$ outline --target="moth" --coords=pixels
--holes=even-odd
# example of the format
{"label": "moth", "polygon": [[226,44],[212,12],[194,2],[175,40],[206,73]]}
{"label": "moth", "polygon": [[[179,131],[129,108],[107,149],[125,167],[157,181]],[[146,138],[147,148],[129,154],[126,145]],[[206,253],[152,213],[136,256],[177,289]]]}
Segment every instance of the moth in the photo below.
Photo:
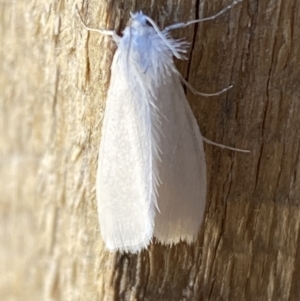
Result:
{"label": "moth", "polygon": [[[175,67],[173,57],[184,60],[188,45],[184,40],[173,39],[170,35],[171,30],[188,26],[200,22],[214,19],[243,0],[237,0],[212,17],[172,25],[161,31],[153,20],[141,12],[131,14],[130,24],[126,27],[121,38],[114,31],[86,28],[111,36],[118,46],[111,67],[111,76],[102,128],[102,135],[99,149],[96,188],[99,221],[102,237],[108,250],[135,253],[147,247],[154,236],[162,244],[173,244],[183,241],[190,243],[195,241],[204,216],[206,201],[206,167],[203,140],[215,144],[202,137],[196,120],[187,101],[182,85],[182,81],[189,87]],[[225,89],[213,95],[221,93],[229,89]]]}

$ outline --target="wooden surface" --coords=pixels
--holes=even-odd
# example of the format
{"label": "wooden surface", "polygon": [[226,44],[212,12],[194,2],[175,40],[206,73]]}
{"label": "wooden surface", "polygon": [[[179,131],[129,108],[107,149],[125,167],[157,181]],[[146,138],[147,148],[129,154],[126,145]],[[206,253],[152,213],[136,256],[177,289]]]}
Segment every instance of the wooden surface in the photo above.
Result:
{"label": "wooden surface", "polygon": [[[107,300],[146,300],[150,301],[171,300],[300,300],[300,255],[299,234],[300,212],[299,208],[300,178],[299,140],[300,136],[300,5],[298,0],[246,0],[216,20],[173,32],[175,37],[186,37],[191,43],[190,60],[176,64],[184,76],[197,90],[208,93],[217,91],[233,83],[234,88],[222,96],[206,99],[186,93],[204,136],[219,143],[252,150],[248,155],[224,150],[206,145],[209,190],[206,217],[197,243],[193,245],[180,244],[170,248],[154,243],[149,250],[137,255],[110,254],[104,250],[98,227],[95,194],[95,177],[105,99],[110,76],[110,66],[115,48],[109,37],[84,31],[76,15],[72,1],[31,0],[25,1],[2,0],[0,4],[0,216],[0,300]],[[170,24],[213,14],[231,2],[217,0],[159,1],[98,1],[77,2],[86,21],[92,27],[114,28],[120,33],[129,19],[129,11],[142,10],[156,21],[161,28]]]}

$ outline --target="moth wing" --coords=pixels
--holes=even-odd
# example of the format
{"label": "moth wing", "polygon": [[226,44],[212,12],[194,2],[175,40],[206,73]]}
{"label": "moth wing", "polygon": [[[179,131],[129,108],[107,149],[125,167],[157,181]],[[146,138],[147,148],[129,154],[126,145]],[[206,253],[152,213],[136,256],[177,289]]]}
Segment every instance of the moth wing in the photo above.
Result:
{"label": "moth wing", "polygon": [[96,191],[97,195],[98,211],[99,220],[102,236],[107,248],[111,251],[115,250],[136,252],[149,244],[153,234],[153,222],[155,210],[151,197],[151,163],[151,120],[149,120],[149,109],[142,95],[138,95],[139,88],[128,84],[129,79],[125,69],[121,64],[120,54],[118,50],[113,59],[111,82],[108,93],[105,115],[103,122],[102,135],[99,152]]}
{"label": "moth wing", "polygon": [[162,153],[159,172],[161,183],[158,189],[158,205],[160,212],[156,214],[154,235],[161,243],[168,244],[178,243],[181,240],[189,243],[195,240],[202,222],[205,210],[206,200],[206,184],[207,186],[205,156],[201,134],[195,118],[188,103],[179,78],[177,74],[173,74],[173,79],[168,83],[160,87],[158,106],[160,111],[164,115],[161,119],[162,125],[161,129],[162,135],[160,145]]}

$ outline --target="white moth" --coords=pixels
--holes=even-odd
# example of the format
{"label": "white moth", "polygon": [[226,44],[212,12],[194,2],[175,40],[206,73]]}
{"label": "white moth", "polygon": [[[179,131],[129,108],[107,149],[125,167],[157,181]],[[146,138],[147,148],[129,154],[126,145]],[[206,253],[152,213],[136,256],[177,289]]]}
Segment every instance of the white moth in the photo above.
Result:
{"label": "white moth", "polygon": [[188,103],[181,83],[182,79],[174,64],[173,56],[182,60],[188,44],[181,40],[172,39],[169,34],[170,30],[184,27],[198,22],[214,19],[242,0],[237,0],[214,16],[199,20],[172,25],[160,31],[152,19],[140,12],[131,15],[130,25],[124,30],[122,38],[112,31],[93,29],[103,34],[112,35],[118,47],[111,68],[111,79],[107,99],[99,152],[96,188],[99,220],[102,236],[107,248],[112,251],[122,251],[135,253],[148,246],[154,235],[162,244],[174,244],[180,241],[193,242],[196,238],[203,219],[206,202],[206,168],[202,137],[195,118]]}

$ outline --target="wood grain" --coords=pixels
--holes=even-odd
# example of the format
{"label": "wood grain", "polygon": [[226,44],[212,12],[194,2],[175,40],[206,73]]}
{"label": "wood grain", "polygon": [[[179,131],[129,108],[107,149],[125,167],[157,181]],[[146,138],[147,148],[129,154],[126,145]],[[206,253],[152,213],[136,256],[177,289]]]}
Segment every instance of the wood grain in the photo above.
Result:
{"label": "wood grain", "polygon": [[[206,144],[209,190],[206,218],[196,244],[189,246],[184,243],[171,247],[162,246],[154,242],[149,249],[138,255],[110,254],[105,251],[98,228],[95,194],[95,177],[97,165],[97,155],[101,134],[101,119],[104,113],[106,94],[110,76],[110,64],[116,47],[109,38],[85,31],[76,16],[73,1],[30,0],[26,1],[1,0],[0,5],[0,106],[0,246],[0,300],[145,300],[149,301],[188,300],[300,300],[300,257],[299,234],[300,212],[299,208],[300,178],[299,140],[300,136],[300,42],[300,3],[295,0],[246,0],[216,20],[173,32],[175,37],[185,37],[191,44],[188,61],[177,63],[179,70],[194,88],[208,94],[235,84],[227,94],[207,99],[186,93],[204,136],[219,143],[251,150],[249,155],[219,149]],[[166,1],[101,1],[91,0],[77,3],[86,22],[92,27],[115,28],[120,34],[128,20],[130,11],[142,10],[156,21],[161,28],[175,22],[188,20],[213,14],[231,2],[218,0]]]}

